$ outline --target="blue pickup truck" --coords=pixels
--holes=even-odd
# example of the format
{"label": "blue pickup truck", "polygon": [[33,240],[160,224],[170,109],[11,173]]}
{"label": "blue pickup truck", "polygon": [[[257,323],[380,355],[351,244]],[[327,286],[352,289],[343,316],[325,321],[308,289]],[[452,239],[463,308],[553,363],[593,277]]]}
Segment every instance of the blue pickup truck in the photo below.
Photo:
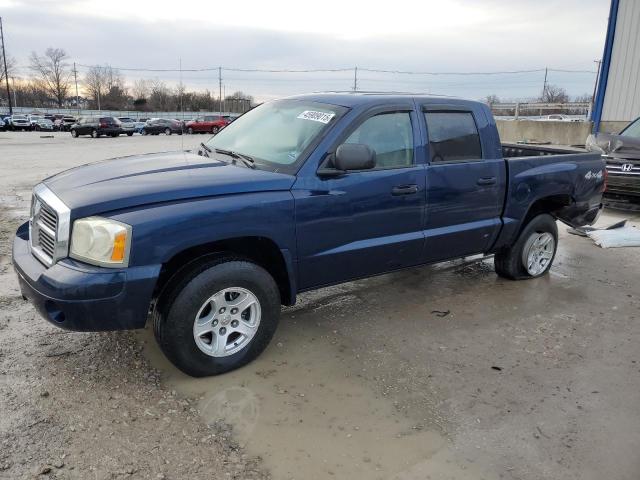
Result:
{"label": "blue pickup truck", "polygon": [[543,276],[553,263],[558,241],[556,219],[577,227],[596,221],[606,183],[605,165],[600,154],[522,145],[502,145],[490,110],[482,103],[448,98],[406,95],[336,93],[299,96],[265,103],[245,114],[194,152],[172,152],[120,158],[74,168],[44,180],[34,188],[29,222],[19,227],[13,244],[13,260],[23,294],[50,323],[70,330],[89,331],[143,328],[150,318],[161,349],[178,368],[193,376],[214,375],[237,368],[257,357],[269,343],[278,324],[281,306],[294,304],[298,293],[391,271],[478,254],[494,254],[496,274],[513,280]]}

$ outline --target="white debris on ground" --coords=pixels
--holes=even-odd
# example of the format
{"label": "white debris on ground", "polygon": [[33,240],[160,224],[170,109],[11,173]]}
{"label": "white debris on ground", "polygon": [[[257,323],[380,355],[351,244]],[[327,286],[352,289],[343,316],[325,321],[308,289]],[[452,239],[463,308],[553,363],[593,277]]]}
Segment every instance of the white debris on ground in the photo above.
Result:
{"label": "white debris on ground", "polygon": [[603,248],[628,247],[640,247],[640,229],[630,226],[623,227],[609,230],[600,230],[588,231],[587,234],[596,244]]}

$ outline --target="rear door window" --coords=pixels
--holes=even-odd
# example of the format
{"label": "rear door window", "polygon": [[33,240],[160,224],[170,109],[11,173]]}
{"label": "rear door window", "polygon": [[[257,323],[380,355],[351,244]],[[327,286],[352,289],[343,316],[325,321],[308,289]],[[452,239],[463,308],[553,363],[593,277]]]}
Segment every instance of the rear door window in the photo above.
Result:
{"label": "rear door window", "polygon": [[475,121],[471,112],[464,112],[456,111],[448,112],[444,111],[432,112],[426,111],[425,116],[427,127],[431,162],[436,163],[459,161],[473,161],[482,159],[482,151],[479,134]]}

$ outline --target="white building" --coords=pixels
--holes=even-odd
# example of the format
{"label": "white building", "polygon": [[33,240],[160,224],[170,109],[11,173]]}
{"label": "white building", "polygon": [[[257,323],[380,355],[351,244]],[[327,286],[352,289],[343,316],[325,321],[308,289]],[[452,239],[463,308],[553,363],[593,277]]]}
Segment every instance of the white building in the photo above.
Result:
{"label": "white building", "polygon": [[640,116],[640,0],[611,0],[610,12],[597,92],[593,110],[594,131],[618,132],[631,121]]}

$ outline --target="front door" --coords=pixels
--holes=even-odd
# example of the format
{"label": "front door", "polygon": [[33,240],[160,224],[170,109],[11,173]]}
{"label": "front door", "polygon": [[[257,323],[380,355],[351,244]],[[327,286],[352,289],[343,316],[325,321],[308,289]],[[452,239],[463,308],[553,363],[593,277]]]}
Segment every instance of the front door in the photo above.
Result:
{"label": "front door", "polygon": [[403,110],[384,111],[366,116],[338,143],[368,144],[376,153],[376,167],[371,170],[349,172],[339,178],[323,179],[318,177],[299,183],[312,188],[293,188],[296,204],[297,240],[299,279],[298,289],[302,290],[383,272],[419,263],[424,244],[423,221],[425,192],[424,165],[416,161],[416,138],[420,137],[418,122],[414,110],[407,105]]}

